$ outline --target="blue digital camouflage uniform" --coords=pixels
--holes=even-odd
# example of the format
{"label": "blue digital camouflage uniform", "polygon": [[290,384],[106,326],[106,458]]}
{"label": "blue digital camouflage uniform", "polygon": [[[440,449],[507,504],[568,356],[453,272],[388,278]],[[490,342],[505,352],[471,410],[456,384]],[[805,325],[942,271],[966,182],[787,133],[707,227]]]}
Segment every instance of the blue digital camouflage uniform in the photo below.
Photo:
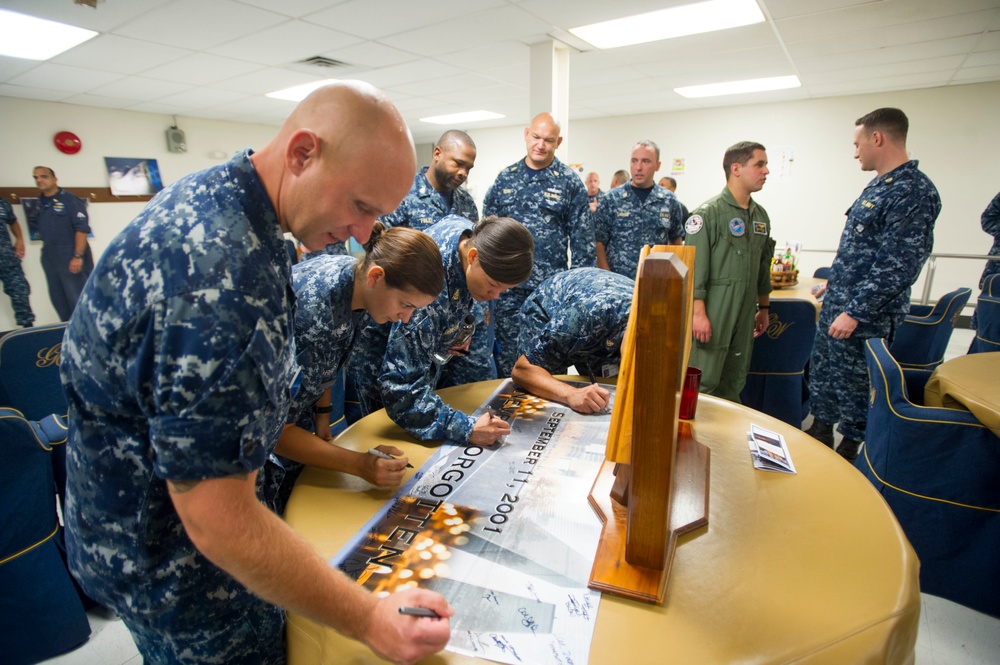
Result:
{"label": "blue digital camouflage uniform", "polygon": [[183,178],[158,194],[108,246],[69,323],[62,350],[61,371],[69,402],[68,491],[66,506],[67,547],[70,568],[88,594],[122,616],[147,662],[283,663],[283,610],[259,599],[194,549],[172,504],[165,480],[188,481],[251,474],[261,469],[275,446],[286,417],[297,374],[292,339],[294,296],[290,282],[290,262],[274,209],[245,150],[228,162]]}
{"label": "blue digital camouflage uniform", "polygon": [[[988,252],[989,256],[1000,256],[1000,194],[997,194],[982,214],[981,219],[981,226],[984,232],[992,236],[994,240],[992,246]],[[986,262],[978,287],[982,289],[988,276],[1000,272],[1000,260],[992,260]],[[970,326],[973,330],[978,330],[978,321],[976,312],[974,312]]]}
{"label": "blue digital camouflage uniform", "polygon": [[680,205],[673,193],[655,184],[643,202],[630,186],[616,188],[600,198],[596,212],[596,241],[603,243],[610,270],[630,278],[635,278],[641,250],[644,245],[662,245],[671,244],[675,238],[684,238],[683,217]]}
{"label": "blue digital camouflage uniform", "polygon": [[348,247],[348,242],[337,242],[326,245],[324,248],[318,250],[303,252],[301,258],[302,261],[311,260],[323,256],[351,256]]}
{"label": "blue digital camouflage uniform", "polygon": [[[426,175],[429,167],[425,166],[416,174],[410,190],[395,211],[379,218],[387,227],[404,226],[423,232],[447,216],[459,216],[474,222],[479,220],[478,210],[472,196],[462,187],[452,190],[452,199],[450,207],[445,199],[430,183]],[[475,321],[476,329],[469,348],[469,354],[464,357],[454,357],[444,368],[437,386],[444,387],[497,378],[493,344],[495,338],[493,308],[493,302],[475,302],[472,311]]]}
{"label": "blue digital camouflage uniform", "polygon": [[347,369],[355,382],[364,415],[383,407],[393,421],[419,439],[442,439],[462,443],[467,442],[475,422],[473,418],[447,405],[434,393],[441,376],[441,368],[432,359],[433,351],[450,349],[464,318],[470,313],[474,301],[468,289],[458,250],[461,234],[472,231],[473,223],[461,217],[448,217],[424,231],[439,245],[444,264],[445,282],[442,292],[432,304],[415,312],[409,322],[379,325],[371,321],[361,332]]}
{"label": "blue digital camouflage uniform", "polygon": [[569,366],[574,365],[578,372],[600,376],[616,375],[621,356],[621,347],[630,311],[634,289],[633,279],[598,268],[579,268],[559,273],[547,279],[525,300],[520,313],[519,349],[529,362],[554,374],[565,374]]}
{"label": "blue digital camouflage uniform", "polygon": [[[572,267],[596,267],[596,255],[594,223],[585,184],[574,171],[555,158],[549,166],[541,170],[530,169],[523,159],[504,169],[486,193],[482,214],[509,217],[525,225],[532,234],[535,246],[533,272],[526,282],[503,293],[495,305],[496,336],[501,350],[497,361],[499,376],[508,376],[519,355],[516,348],[518,336],[517,324],[520,306],[541,282],[556,273]],[[567,254],[567,249],[572,253],[572,264]]]}
{"label": "blue digital camouflage uniform", "polygon": [[[286,424],[295,424],[310,432],[314,431],[312,407],[324,392],[336,383],[362,326],[371,320],[366,311],[351,309],[357,260],[352,257],[320,254],[317,258],[292,266],[292,283],[296,298],[294,322],[296,361],[300,369],[301,382],[290,406]],[[281,456],[267,466],[268,495],[273,497],[273,508],[276,513],[282,514],[295,482],[305,465]]]}
{"label": "blue digital camouflage uniform", "polygon": [[67,321],[72,313],[87,280],[94,267],[94,262],[89,242],[84,252],[82,269],[78,274],[69,273],[69,264],[75,249],[75,237],[77,232],[90,233],[89,221],[85,201],[60,187],[53,196],[39,195],[37,209],[33,215],[33,222],[43,243],[41,259],[51,301],[61,321]]}
{"label": "blue digital camouflage uniform", "polygon": [[[883,337],[890,340],[908,311],[911,289],[932,249],[934,223],[941,210],[941,201],[935,186],[917,167],[918,161],[910,161],[872,180],[847,212],[847,220],[832,267],[824,299],[810,363],[810,402],[814,416],[825,423],[840,423],[838,430],[847,438],[863,442],[867,420],[869,385],[864,350],[865,339]],[[858,320],[858,326],[848,339],[833,339],[828,334],[830,324],[843,312]]]}
{"label": "blue digital camouflage uniform", "polygon": [[[3,284],[4,291],[10,299],[15,316],[16,324],[23,327],[31,326],[35,318],[30,306],[29,298],[30,288],[23,271],[21,260],[15,255],[13,245],[9,233],[5,227],[3,232],[6,238],[0,241],[0,280]],[[8,201],[0,199],[0,222],[9,226],[19,223]]]}
{"label": "blue digital camouflage uniform", "polygon": [[696,248],[693,298],[703,301],[713,334],[706,344],[693,339],[689,365],[702,370],[701,392],[737,402],[748,373],[754,340],[753,335],[758,296],[771,293],[770,265],[775,243],[770,237],[770,222],[766,211],[751,198],[748,210],[739,206],[727,186],[722,192],[695,209],[687,220],[685,244]]}
{"label": "blue digital camouflage uniform", "polygon": [[474,222],[479,220],[478,210],[475,203],[468,191],[461,187],[452,190],[452,202],[450,208],[442,196],[430,183],[426,175],[429,167],[425,165],[415,176],[411,188],[396,210],[379,218],[388,228],[395,226],[406,226],[422,232],[448,215],[458,215]]}

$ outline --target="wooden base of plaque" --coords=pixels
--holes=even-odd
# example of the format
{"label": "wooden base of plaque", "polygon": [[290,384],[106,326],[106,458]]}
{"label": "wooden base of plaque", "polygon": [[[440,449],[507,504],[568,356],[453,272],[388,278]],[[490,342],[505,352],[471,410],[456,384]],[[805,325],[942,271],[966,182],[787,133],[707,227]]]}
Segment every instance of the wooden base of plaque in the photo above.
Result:
{"label": "wooden base of plaque", "polygon": [[[631,565],[626,561],[625,552],[628,508],[612,497],[612,488],[616,481],[613,462],[605,461],[593,486],[588,500],[604,524],[588,586],[593,589],[651,603],[663,604],[678,537],[708,524],[709,470],[709,449],[695,440],[689,423],[681,422],[679,426],[670,511],[669,535],[663,567],[659,569]],[[620,465],[619,475],[626,470],[624,465]]]}

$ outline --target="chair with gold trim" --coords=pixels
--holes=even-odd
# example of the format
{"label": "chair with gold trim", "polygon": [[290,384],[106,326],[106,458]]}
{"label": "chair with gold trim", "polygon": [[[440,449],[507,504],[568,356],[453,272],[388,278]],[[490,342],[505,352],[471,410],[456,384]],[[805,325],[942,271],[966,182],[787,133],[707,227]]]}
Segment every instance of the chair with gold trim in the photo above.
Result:
{"label": "chair with gold trim", "polygon": [[854,465],[872,482],[894,512],[920,560],[920,590],[995,616],[1000,616],[1000,496],[1000,439],[966,410],[925,407],[912,401],[906,384],[906,371],[891,355],[884,339],[871,339],[866,341],[866,355],[871,386],[871,394],[864,450]]}
{"label": "chair with gold trim", "polygon": [[740,396],[744,405],[772,416],[799,429],[808,411],[808,393],[804,377],[805,367],[809,359],[816,331],[816,306],[811,302],[799,299],[771,299],[769,315],[769,323],[765,333],[755,340],[747,379]]}
{"label": "chair with gold trim", "polygon": [[0,623],[0,659],[5,663],[34,663],[73,649],[86,641],[91,631],[83,605],[66,566],[60,547],[61,531],[57,518],[52,464],[49,458],[55,447],[62,448],[66,438],[65,417],[51,415],[38,422],[28,421],[16,409],[0,408],[0,446],[3,452],[3,473],[0,482]]}
{"label": "chair with gold trim", "polygon": [[896,330],[890,350],[894,358],[902,365],[912,367],[923,367],[932,369],[943,362],[945,353],[957,318],[972,294],[970,288],[961,288],[944,295],[933,305],[912,305],[902,325]]}
{"label": "chair with gold trim", "polygon": [[28,420],[38,420],[52,414],[66,415],[67,404],[60,377],[59,367],[62,339],[66,326],[65,322],[51,325],[15,330],[0,338],[0,406],[17,408]]}
{"label": "chair with gold trim", "polygon": [[995,273],[987,276],[982,285],[982,290],[977,299],[976,312],[976,335],[967,353],[995,352],[1000,351],[1000,273]]}

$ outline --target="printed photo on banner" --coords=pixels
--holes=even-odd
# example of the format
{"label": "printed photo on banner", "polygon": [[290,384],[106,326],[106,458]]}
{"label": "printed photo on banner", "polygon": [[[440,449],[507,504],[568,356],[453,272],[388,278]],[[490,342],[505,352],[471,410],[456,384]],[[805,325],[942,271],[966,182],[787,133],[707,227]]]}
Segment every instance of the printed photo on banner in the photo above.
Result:
{"label": "printed photo on banner", "polygon": [[134,158],[104,157],[105,161],[111,193],[116,196],[150,195],[159,192],[163,187],[157,160],[150,158]]}

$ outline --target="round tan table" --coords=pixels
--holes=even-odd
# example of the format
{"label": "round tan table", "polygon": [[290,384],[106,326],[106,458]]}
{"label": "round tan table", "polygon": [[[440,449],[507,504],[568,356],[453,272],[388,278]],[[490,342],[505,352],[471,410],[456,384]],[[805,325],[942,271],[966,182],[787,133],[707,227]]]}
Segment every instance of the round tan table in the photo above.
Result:
{"label": "round tan table", "polygon": [[822,302],[817,300],[811,290],[816,284],[825,284],[828,280],[812,277],[801,277],[795,286],[783,287],[780,288],[774,287],[770,294],[770,299],[801,299],[813,303],[816,308],[816,315],[818,320]]}
{"label": "round tan table", "polygon": [[1000,394],[997,390],[997,377],[1000,373],[1000,352],[986,352],[956,357],[941,364],[933,371],[925,386],[924,395],[924,405],[930,407],[958,408],[968,410],[984,425],[1000,437]]}
{"label": "round tan table", "polygon": [[[588,662],[595,665],[625,663],[823,663],[913,663],[920,606],[917,560],[897,521],[868,481],[833,451],[780,421],[732,403],[702,395],[693,425],[694,437],[711,449],[710,513],[708,526],[680,538],[664,604],[656,606],[603,594]],[[396,491],[374,489],[359,478],[308,468],[301,475],[286,509],[286,520],[329,560]],[[290,612],[286,621],[289,665],[381,663],[366,647]],[[380,411],[351,426],[337,441],[357,451],[388,442],[403,449],[418,469],[436,446],[415,442]],[[785,435],[798,475],[788,475],[754,470],[745,437],[751,422]],[[468,413],[484,402],[499,382],[486,382],[439,391],[446,402]],[[472,663],[473,659],[445,651],[422,663]],[[580,510],[591,510],[584,495],[580,497]]]}

